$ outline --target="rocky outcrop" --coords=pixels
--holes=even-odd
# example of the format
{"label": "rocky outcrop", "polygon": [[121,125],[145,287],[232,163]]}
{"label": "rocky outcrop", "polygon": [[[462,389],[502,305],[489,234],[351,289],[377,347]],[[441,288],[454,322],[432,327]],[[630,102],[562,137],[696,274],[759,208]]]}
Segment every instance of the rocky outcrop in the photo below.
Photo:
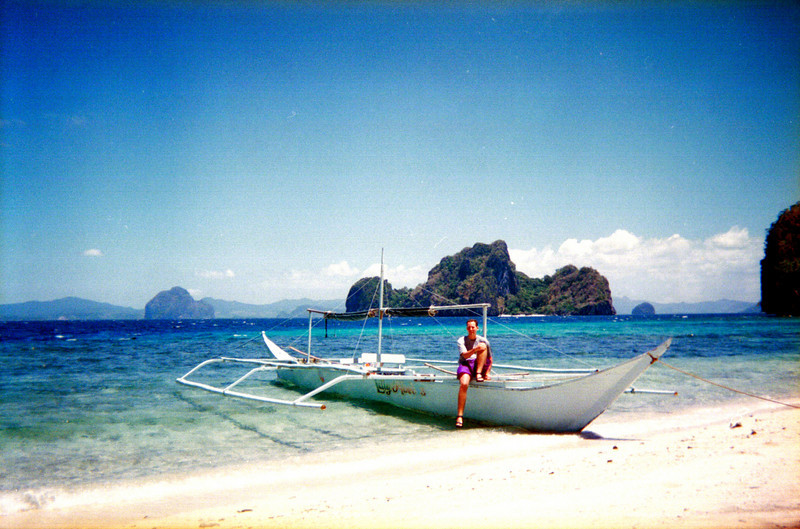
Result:
{"label": "rocky outcrop", "polygon": [[631,314],[634,316],[646,317],[655,315],[656,311],[653,305],[647,302],[644,302],[639,304],[633,308]]}
{"label": "rocky outcrop", "polygon": [[547,302],[545,306],[538,309],[541,313],[561,315],[615,315],[610,289],[607,279],[592,268],[586,267],[579,269],[572,265],[567,265],[556,272],[547,288]]}
{"label": "rocky outcrop", "polygon": [[212,306],[202,301],[198,301],[194,300],[187,290],[180,287],[173,287],[172,289],[158,293],[145,307],[145,319],[169,319],[173,320],[184,319],[209,319],[214,318],[214,310]]}
{"label": "rocky outcrop", "polygon": [[502,239],[490,244],[478,243],[452,256],[445,257],[428,273],[428,280],[411,291],[409,306],[426,306],[446,303],[446,300],[457,300],[459,304],[490,303],[490,313],[494,315],[504,313],[506,309],[506,301],[509,297],[518,294],[519,287],[515,265],[511,262],[506,243]]}
{"label": "rocky outcrop", "polygon": [[[380,277],[372,277],[370,278],[362,278],[352,285],[348,292],[345,304],[346,311],[351,312],[363,310],[379,306],[377,297]],[[384,306],[390,306],[389,300],[393,295],[394,291],[388,281],[384,279]]]}
{"label": "rocky outcrop", "polygon": [[761,262],[761,308],[764,313],[786,316],[800,316],[800,201],[786,210],[782,212],[777,221],[771,226],[766,239],[764,258]]}
{"label": "rocky outcrop", "polygon": [[[539,279],[531,278],[516,270],[504,241],[498,240],[491,244],[479,243],[454,255],[443,258],[429,273],[427,281],[412,290],[407,289],[393,290],[387,281],[384,285],[384,305],[396,307],[424,307],[432,305],[490,303],[490,315],[507,314],[615,315],[608,281],[594,269],[586,267],[579,269],[571,265],[558,270],[554,275]],[[350,288],[346,307],[348,311],[364,310],[377,306],[376,294],[379,277],[361,279]]]}

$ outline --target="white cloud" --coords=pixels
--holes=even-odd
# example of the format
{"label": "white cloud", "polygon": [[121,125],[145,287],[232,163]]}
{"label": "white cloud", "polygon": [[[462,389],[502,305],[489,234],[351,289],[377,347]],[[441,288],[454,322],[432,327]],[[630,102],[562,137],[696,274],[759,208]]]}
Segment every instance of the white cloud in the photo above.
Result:
{"label": "white cloud", "polygon": [[187,289],[187,291],[191,295],[193,299],[197,300],[201,299],[203,291],[199,289],[191,289]]}
{"label": "white cloud", "polygon": [[[763,256],[763,240],[750,236],[746,229],[734,226],[726,232],[714,235],[704,240],[692,240],[676,234],[661,238],[646,239],[621,229],[596,240],[568,239],[556,248],[509,249],[510,255],[518,270],[532,277],[551,275],[559,268],[569,264],[592,267],[608,278],[614,298],[626,297],[664,303],[705,301],[725,298],[746,301],[757,301],[760,297],[760,260]],[[344,298],[352,285],[358,278],[379,276],[381,266],[376,263],[361,271],[342,260],[317,270],[294,270],[274,277],[259,285],[270,297],[287,298],[309,297],[319,299]],[[385,268],[385,276],[394,288],[413,287],[426,281],[428,271],[421,266]]]}
{"label": "white cloud", "polygon": [[360,272],[348,264],[346,260],[329,265],[322,270],[322,275],[329,277],[351,277],[356,275]]}
{"label": "white cloud", "polygon": [[287,299],[306,297],[321,299],[345,298],[350,287],[360,275],[359,270],[351,266],[345,261],[329,265],[317,270],[294,269],[272,277],[259,285],[272,297],[289,298]]}
{"label": "white cloud", "polygon": [[99,249],[94,248],[84,251],[83,254],[84,256],[95,257],[103,257],[104,255],[102,251]]}
{"label": "white cloud", "polygon": [[[294,298],[307,297],[319,299],[325,299],[345,298],[351,286],[359,279],[363,277],[372,277],[380,275],[380,264],[373,264],[362,271],[349,265],[346,261],[337,262],[317,270],[302,270],[296,269],[267,280],[259,285],[272,297],[287,298]],[[384,276],[394,288],[413,287],[427,280],[427,271],[420,266],[406,267],[401,265],[396,267],[386,267]]]}
{"label": "white cloud", "polygon": [[234,278],[235,274],[233,270],[229,269],[223,271],[209,270],[195,270],[195,276],[208,279],[223,279]]}
{"label": "white cloud", "polygon": [[345,298],[352,283],[356,280],[355,276],[338,275],[325,273],[328,267],[315,271],[305,270],[291,270],[285,273],[274,276],[259,285],[270,297],[292,299],[306,297],[317,299],[323,299]]}
{"label": "white cloud", "polygon": [[[384,277],[392,286],[392,288],[397,289],[404,287],[414,287],[427,280],[427,271],[420,266],[416,266],[408,268],[402,265],[395,267],[384,267]],[[361,275],[361,277],[380,277],[380,264],[376,263],[367,268]]]}
{"label": "white cloud", "polygon": [[526,250],[510,249],[510,255],[518,270],[532,277],[540,277],[568,264],[593,267],[609,279],[613,296],[662,302],[694,302],[725,298],[755,302],[760,296],[760,260],[763,256],[763,240],[750,236],[747,229],[734,226],[728,231],[703,240],[691,240],[675,234],[665,238],[644,239],[624,230],[618,230],[609,236],[593,240],[568,239],[555,250],[550,247]]}
{"label": "white cloud", "polygon": [[416,266],[408,268],[401,266],[396,268],[390,269],[388,277],[394,288],[408,287],[412,288],[428,280],[428,271],[421,266]]}

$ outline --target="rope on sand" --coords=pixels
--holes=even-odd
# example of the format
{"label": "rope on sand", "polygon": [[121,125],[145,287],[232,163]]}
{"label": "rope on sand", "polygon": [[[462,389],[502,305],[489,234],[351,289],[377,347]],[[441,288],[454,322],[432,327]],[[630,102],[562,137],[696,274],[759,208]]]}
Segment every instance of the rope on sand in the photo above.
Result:
{"label": "rope on sand", "polygon": [[737,393],[754,398],[766,401],[788,407],[800,409],[800,406],[795,405],[779,401],[750,393],[727,386],[717,383],[671,365],[659,358],[654,360],[669,368],[688,376],[718,387]]}

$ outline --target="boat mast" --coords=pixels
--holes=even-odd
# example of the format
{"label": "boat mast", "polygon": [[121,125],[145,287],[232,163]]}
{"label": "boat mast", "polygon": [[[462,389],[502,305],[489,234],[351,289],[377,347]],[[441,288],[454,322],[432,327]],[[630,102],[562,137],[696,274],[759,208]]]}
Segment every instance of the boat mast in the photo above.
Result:
{"label": "boat mast", "polygon": [[482,309],[483,323],[483,338],[486,339],[487,335],[487,313],[488,305],[483,305]]}
{"label": "boat mast", "polygon": [[378,330],[377,360],[378,369],[380,369],[382,365],[381,356],[382,334],[383,305],[384,287],[384,265],[383,248],[381,252],[380,280],[379,281],[379,297]]}
{"label": "boat mast", "polygon": [[309,312],[308,335],[307,358],[307,362],[310,363],[311,359],[312,332],[313,326],[312,318],[313,314],[310,310]]}

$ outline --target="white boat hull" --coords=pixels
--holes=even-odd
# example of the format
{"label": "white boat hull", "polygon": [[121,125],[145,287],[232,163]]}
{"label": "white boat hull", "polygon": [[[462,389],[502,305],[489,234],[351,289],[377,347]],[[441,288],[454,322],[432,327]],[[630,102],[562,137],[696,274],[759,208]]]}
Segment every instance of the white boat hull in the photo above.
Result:
{"label": "white boat hull", "polygon": [[[464,418],[487,423],[520,427],[529,430],[547,432],[579,432],[610,406],[669,346],[669,340],[656,349],[611,368],[553,385],[536,387],[528,383],[513,379],[495,380],[470,384]],[[394,375],[384,375],[372,373],[346,379],[326,389],[322,395],[333,394],[352,399],[384,403],[407,409],[438,415],[456,417],[458,382],[455,377]],[[313,390],[343,375],[342,370],[324,364],[280,367],[276,370],[278,378],[303,390]]]}

